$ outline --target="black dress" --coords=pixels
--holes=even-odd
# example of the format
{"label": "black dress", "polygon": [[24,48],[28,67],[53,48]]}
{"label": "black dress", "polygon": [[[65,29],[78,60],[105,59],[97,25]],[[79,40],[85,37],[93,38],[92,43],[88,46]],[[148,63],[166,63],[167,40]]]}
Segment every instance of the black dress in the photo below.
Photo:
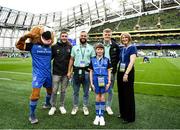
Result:
{"label": "black dress", "polygon": [[121,117],[124,121],[130,122],[134,122],[135,120],[135,106],[134,89],[134,66],[133,68],[128,75],[128,82],[123,82],[123,78],[124,74],[123,72],[118,72],[117,75],[118,93],[119,105],[119,109]]}
{"label": "black dress", "polygon": [[[134,80],[135,72],[134,65],[133,67],[129,73],[128,76],[128,82],[123,82],[123,77],[125,72],[122,72],[118,71],[121,69],[118,67],[117,76],[118,96],[119,100],[119,109],[121,117],[124,121],[129,122],[134,122],[135,120],[135,106],[134,89]],[[120,53],[119,58],[120,63],[124,63],[126,64],[125,71],[126,71],[127,68],[130,62],[130,56],[134,54],[137,54],[137,48],[134,46],[130,46],[126,48],[125,47],[120,49]]]}

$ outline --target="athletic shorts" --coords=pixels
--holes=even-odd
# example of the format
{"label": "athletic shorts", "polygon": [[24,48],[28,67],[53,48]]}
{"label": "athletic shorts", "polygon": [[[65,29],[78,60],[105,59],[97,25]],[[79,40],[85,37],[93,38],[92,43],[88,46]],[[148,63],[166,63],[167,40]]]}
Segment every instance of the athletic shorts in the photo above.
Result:
{"label": "athletic shorts", "polygon": [[104,83],[105,81],[105,86],[101,87],[100,88],[98,84],[98,80],[97,76],[93,76],[93,83],[95,87],[95,93],[97,94],[101,93],[102,94],[110,91],[110,86],[109,88],[106,92],[106,85],[108,84],[108,80],[106,76],[104,80],[105,80]]}
{"label": "athletic shorts", "polygon": [[51,75],[47,77],[45,77],[33,76],[32,87],[35,88],[41,88],[42,86],[46,88],[48,88],[52,87],[52,79]]}

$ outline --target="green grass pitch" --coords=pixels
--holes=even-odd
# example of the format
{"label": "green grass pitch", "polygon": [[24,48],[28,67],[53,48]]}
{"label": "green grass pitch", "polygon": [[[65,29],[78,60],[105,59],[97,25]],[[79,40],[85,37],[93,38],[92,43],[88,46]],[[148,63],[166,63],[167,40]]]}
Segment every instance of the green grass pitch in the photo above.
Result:
{"label": "green grass pitch", "polygon": [[142,59],[138,58],[135,65],[136,69],[135,84],[136,115],[136,122],[128,124],[123,124],[121,120],[116,117],[118,113],[117,86],[114,86],[114,95],[112,107],[114,112],[114,116],[110,116],[105,113],[105,117],[106,125],[103,127],[93,125],[93,121],[95,117],[95,100],[94,93],[90,92],[89,108],[90,112],[90,116],[84,116],[82,109],[82,88],[80,95],[80,110],[75,117],[70,114],[72,107],[72,87],[70,86],[68,87],[66,96],[65,107],[68,113],[65,115],[61,115],[59,111],[56,111],[56,114],[52,116],[48,116],[48,110],[43,110],[42,105],[44,101],[45,94],[45,90],[43,87],[41,93],[41,97],[39,101],[36,113],[39,120],[39,123],[35,125],[31,125],[28,120],[29,109],[28,108],[29,101],[29,97],[31,93],[31,69],[31,59],[9,58],[1,58],[0,61],[0,129],[68,129],[127,129],[139,129],[137,128],[144,129],[174,129],[172,128],[180,129],[180,59],[178,58],[175,59],[171,58],[157,58],[151,59],[151,63],[142,63]]}

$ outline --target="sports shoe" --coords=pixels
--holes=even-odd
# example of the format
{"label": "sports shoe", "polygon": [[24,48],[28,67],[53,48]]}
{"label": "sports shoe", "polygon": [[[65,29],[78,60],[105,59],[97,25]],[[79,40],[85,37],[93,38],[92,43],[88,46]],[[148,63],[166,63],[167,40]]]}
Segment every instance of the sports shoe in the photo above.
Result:
{"label": "sports shoe", "polygon": [[100,116],[99,122],[100,120],[100,126],[104,126],[105,125],[105,121],[103,116]]}
{"label": "sports shoe", "polygon": [[54,114],[56,110],[56,108],[55,107],[51,107],[51,109],[50,109],[48,114],[50,115],[54,115]]}
{"label": "sports shoe", "polygon": [[66,109],[63,107],[59,107],[59,109],[61,113],[62,114],[66,114]]}
{"label": "sports shoe", "polygon": [[38,119],[34,116],[36,115],[32,115],[30,116],[29,117],[29,121],[32,123],[30,124],[34,124],[38,123]]}
{"label": "sports shoe", "polygon": [[112,111],[111,107],[107,106],[106,109],[106,110],[108,114],[109,115],[113,115],[113,111]]}
{"label": "sports shoe", "polygon": [[117,117],[119,118],[123,118],[122,117],[119,113]]}
{"label": "sports shoe", "polygon": [[45,109],[50,109],[51,107],[51,105],[49,104],[44,104],[42,108]]}
{"label": "sports shoe", "polygon": [[98,116],[96,116],[94,121],[93,122],[94,125],[98,125],[100,121],[100,117]]}
{"label": "sports shoe", "polygon": [[89,112],[87,107],[83,107],[84,116],[85,115],[89,115]]}
{"label": "sports shoe", "polygon": [[73,107],[72,111],[71,112],[72,115],[76,115],[77,111],[78,111],[78,107]]}

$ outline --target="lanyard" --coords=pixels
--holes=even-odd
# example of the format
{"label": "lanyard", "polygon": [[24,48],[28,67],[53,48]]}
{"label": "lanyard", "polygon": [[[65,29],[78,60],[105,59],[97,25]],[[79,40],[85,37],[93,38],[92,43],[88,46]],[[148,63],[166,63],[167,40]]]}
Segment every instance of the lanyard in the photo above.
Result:
{"label": "lanyard", "polygon": [[122,56],[122,63],[124,63],[124,57],[127,49],[133,45],[129,45],[126,49],[126,47],[123,47]]}
{"label": "lanyard", "polygon": [[102,58],[98,60],[97,61],[98,67],[102,67],[103,62],[103,58]]}
{"label": "lanyard", "polygon": [[124,63],[124,59],[125,51],[126,48],[123,48],[122,55],[122,63]]}
{"label": "lanyard", "polygon": [[97,60],[97,64],[100,72],[100,76],[102,74],[102,70],[104,61],[103,56],[101,59]]}
{"label": "lanyard", "polygon": [[82,58],[83,61],[85,54],[86,50],[86,46],[83,52],[82,51],[82,47],[80,47]]}

